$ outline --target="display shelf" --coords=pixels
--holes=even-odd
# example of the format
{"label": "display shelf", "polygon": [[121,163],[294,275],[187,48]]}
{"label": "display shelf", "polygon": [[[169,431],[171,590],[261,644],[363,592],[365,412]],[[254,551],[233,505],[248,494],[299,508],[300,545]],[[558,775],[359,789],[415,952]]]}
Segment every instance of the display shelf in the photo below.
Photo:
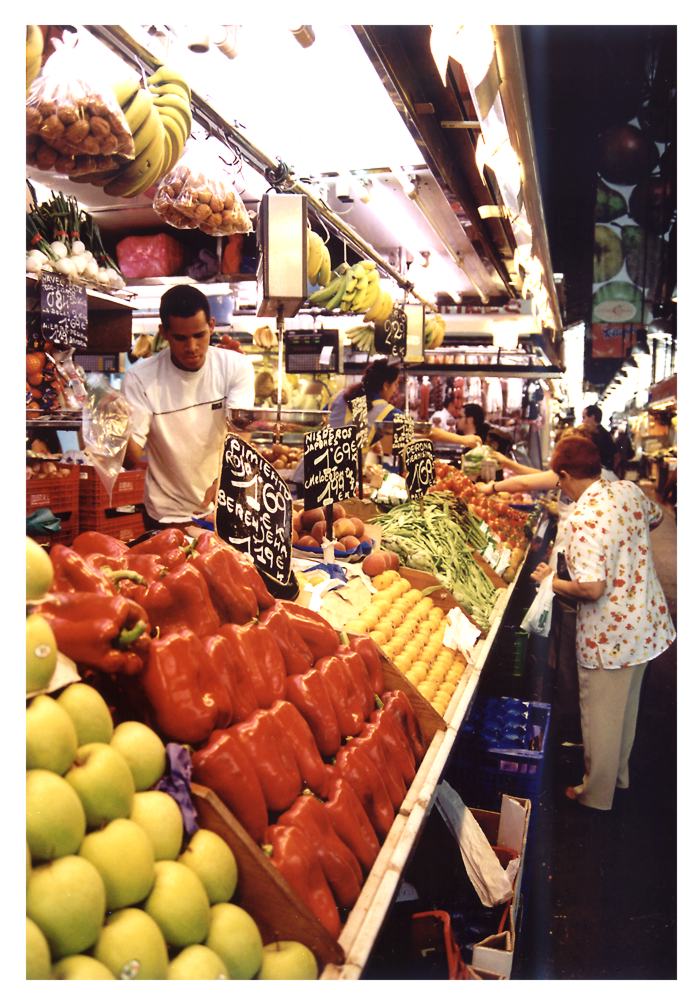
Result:
{"label": "display shelf", "polygon": [[[77,285],[86,289],[89,310],[91,302],[93,305],[93,309],[101,311],[127,309],[131,311],[135,310],[135,306],[131,299],[117,293],[110,293],[102,291],[80,282],[73,282]],[[34,274],[26,273],[26,280],[27,284],[30,288],[33,284],[38,291],[41,277]]]}
{"label": "display shelf", "polygon": [[[472,365],[464,364],[428,364],[420,363],[405,363],[404,367],[406,375],[422,376],[441,375],[448,377],[452,375],[466,375],[476,377],[518,377],[528,379],[545,379],[553,377],[560,377],[563,373],[562,369],[553,365],[512,365],[498,364],[490,365],[476,364]],[[344,360],[344,374],[362,374],[366,367],[368,355],[358,355],[366,360]]]}
{"label": "display shelf", "polygon": [[48,428],[56,430],[80,430],[82,426],[82,411],[54,411],[49,414],[39,416],[35,416],[37,411],[26,410],[26,422],[28,427],[40,428],[44,429]]}
{"label": "display shelf", "polygon": [[355,980],[360,978],[396,892],[402,873],[432,807],[437,788],[460,728],[468,713],[477,690],[481,672],[490,653],[526,561],[526,553],[511,583],[501,591],[492,612],[488,634],[475,644],[471,664],[461,679],[444,717],[446,728],[437,732],[431,742],[358,899],[340,935],[339,942],[345,954],[345,961],[342,965],[328,964],[319,977],[324,980]]}

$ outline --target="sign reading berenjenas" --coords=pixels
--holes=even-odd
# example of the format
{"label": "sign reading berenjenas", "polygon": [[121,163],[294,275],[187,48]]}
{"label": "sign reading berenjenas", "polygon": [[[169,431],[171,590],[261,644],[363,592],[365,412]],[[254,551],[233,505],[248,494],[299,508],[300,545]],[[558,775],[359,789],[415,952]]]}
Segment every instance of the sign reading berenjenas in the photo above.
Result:
{"label": "sign reading berenjenas", "polygon": [[44,339],[65,347],[86,348],[88,341],[87,333],[88,321],[87,295],[85,287],[71,283],[62,275],[42,272],[40,284],[41,332]]}
{"label": "sign reading berenjenas", "polygon": [[358,458],[359,452],[356,426],[348,424],[335,428],[327,426],[316,430],[307,432],[304,436],[304,506],[307,510],[333,503],[355,496],[358,488]]}
{"label": "sign reading berenjenas", "polygon": [[291,572],[291,542],[292,498],[287,486],[277,471],[257,450],[236,435],[228,435],[224,444],[216,503],[215,526],[217,535],[236,549],[251,556],[256,567],[284,585],[289,581]]}
{"label": "sign reading berenjenas", "polygon": [[404,457],[406,468],[406,479],[407,489],[410,497],[419,497],[425,494],[430,486],[435,482],[434,455],[432,440],[420,438],[415,440],[405,448]]}

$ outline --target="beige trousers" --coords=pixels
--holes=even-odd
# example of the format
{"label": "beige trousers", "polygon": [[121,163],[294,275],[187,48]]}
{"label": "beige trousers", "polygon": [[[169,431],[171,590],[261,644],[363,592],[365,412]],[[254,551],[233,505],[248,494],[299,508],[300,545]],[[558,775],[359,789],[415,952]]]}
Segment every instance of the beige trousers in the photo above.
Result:
{"label": "beige trousers", "polygon": [[629,758],[634,742],[641,684],[647,663],[632,667],[619,669],[589,669],[578,666],[582,736],[583,734],[585,774],[581,785],[577,786],[578,800],[584,805],[601,810],[611,810],[615,788],[629,788]]}

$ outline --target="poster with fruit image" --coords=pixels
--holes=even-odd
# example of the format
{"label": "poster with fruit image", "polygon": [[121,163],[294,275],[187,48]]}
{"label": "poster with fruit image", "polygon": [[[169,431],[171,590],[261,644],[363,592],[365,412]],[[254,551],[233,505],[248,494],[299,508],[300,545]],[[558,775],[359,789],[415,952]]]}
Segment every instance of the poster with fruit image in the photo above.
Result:
{"label": "poster with fruit image", "polygon": [[639,116],[624,124],[605,129],[598,138],[597,156],[598,170],[595,201],[592,317],[592,357],[622,358],[636,342],[638,332],[653,316],[655,303],[670,261],[668,236],[675,214],[673,146],[658,140],[659,133],[652,127],[642,109]]}

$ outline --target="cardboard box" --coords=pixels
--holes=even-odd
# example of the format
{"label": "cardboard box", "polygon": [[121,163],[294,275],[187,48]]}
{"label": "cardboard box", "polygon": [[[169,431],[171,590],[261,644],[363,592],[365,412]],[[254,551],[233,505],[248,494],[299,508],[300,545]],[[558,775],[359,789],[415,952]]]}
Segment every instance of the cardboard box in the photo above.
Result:
{"label": "cardboard box", "polygon": [[506,978],[511,975],[516,938],[515,930],[519,911],[523,872],[531,809],[530,800],[503,795],[500,813],[472,808],[472,814],[484,831],[491,844],[508,848],[519,853],[520,862],[505,926],[502,932],[488,936],[473,946],[471,964],[475,970]]}

